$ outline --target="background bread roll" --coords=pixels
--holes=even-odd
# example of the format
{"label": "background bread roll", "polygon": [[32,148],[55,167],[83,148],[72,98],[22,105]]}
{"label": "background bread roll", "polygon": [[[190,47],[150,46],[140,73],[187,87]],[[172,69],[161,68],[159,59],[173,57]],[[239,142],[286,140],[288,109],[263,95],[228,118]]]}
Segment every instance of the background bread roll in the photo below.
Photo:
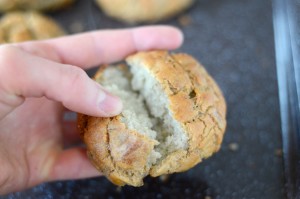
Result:
{"label": "background bread roll", "polygon": [[65,34],[64,30],[51,18],[36,12],[29,11],[27,12],[12,12],[4,15],[0,20],[0,43],[10,43],[27,41],[32,40],[36,40],[47,39],[56,37],[61,36]]}
{"label": "background bread roll", "polygon": [[96,1],[105,14],[112,17],[129,23],[148,22],[153,22],[162,20],[168,18],[172,17],[177,14],[188,8],[195,0],[137,0],[139,1],[133,0],[96,0]]}
{"label": "background bread roll", "polygon": [[16,10],[36,10],[40,11],[51,10],[55,10],[66,7],[67,6],[74,2],[76,0],[0,0],[0,12],[4,12]]}
{"label": "background bread roll", "polygon": [[78,125],[83,139],[87,146],[87,153],[94,166],[102,172],[114,183],[118,185],[128,184],[135,186],[143,186],[143,178],[148,175],[155,177],[165,174],[184,171],[191,168],[203,160],[219,150],[223,137],[226,125],[226,104],[221,92],[215,82],[208,74],[201,64],[187,54],[170,54],[164,51],[153,51],[149,52],[140,52],[125,59],[130,68],[125,65],[101,68],[94,78],[111,92],[121,97],[124,104],[124,108],[121,114],[115,117],[107,118],[98,118],[79,114]]}

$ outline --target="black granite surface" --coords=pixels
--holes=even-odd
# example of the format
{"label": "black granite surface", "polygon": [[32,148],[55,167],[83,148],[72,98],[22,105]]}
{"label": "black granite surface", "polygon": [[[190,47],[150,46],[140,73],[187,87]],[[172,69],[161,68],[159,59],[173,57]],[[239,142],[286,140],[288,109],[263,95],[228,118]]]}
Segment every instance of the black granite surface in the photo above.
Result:
{"label": "black granite surface", "polygon": [[[185,43],[179,50],[193,55],[204,64],[211,75],[216,79],[224,93],[228,107],[228,125],[222,147],[220,152],[187,172],[173,175],[166,181],[147,178],[144,187],[138,188],[127,187],[117,188],[104,178],[97,178],[85,180],[46,183],[28,190],[8,195],[3,198],[132,198],[183,198],[250,199],[255,198],[264,199],[280,199],[285,198],[283,163],[281,152],[280,118],[274,49],[274,42],[272,22],[272,9],[271,0],[200,0],[184,14],[192,19],[190,24],[180,25],[177,18],[164,22],[181,28],[185,35]],[[83,30],[110,28],[120,28],[129,26],[106,17],[90,0],[79,0],[75,5],[64,11],[51,14],[70,32],[77,32]]]}

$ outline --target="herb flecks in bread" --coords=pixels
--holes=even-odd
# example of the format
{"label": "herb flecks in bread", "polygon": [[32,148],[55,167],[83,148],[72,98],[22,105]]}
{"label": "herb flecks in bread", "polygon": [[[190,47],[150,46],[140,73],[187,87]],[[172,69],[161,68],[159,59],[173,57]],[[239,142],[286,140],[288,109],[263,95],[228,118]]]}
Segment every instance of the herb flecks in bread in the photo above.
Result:
{"label": "herb flecks in bread", "polygon": [[148,175],[155,176],[187,170],[219,150],[225,129],[226,123],[225,119],[226,109],[225,101],[219,88],[203,67],[191,56],[184,54],[170,54],[164,51],[153,51],[151,52],[141,52],[131,56],[126,59],[128,66],[124,65],[102,68],[94,78],[109,91],[122,98],[124,105],[124,109],[120,115],[110,118],[97,118],[83,115],[79,115],[79,125],[83,139],[87,146],[88,154],[92,163],[114,183],[120,185],[127,184],[140,187],[143,183],[143,178]]}

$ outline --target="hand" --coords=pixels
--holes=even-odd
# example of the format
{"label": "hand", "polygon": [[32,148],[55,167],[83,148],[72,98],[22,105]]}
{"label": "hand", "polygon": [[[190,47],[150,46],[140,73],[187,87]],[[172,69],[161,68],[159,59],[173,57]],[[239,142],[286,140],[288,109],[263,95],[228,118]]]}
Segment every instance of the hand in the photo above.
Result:
{"label": "hand", "polygon": [[25,189],[43,182],[59,180],[85,178],[100,175],[89,162],[84,149],[78,146],[65,148],[64,143],[79,141],[78,132],[64,130],[63,121],[63,113],[66,108],[73,111],[95,116],[107,117],[119,114],[123,106],[118,98],[108,93],[99,85],[89,78],[83,70],[104,63],[109,63],[121,60],[128,55],[137,51],[156,49],[175,49],[182,43],[182,34],[175,28],[163,26],[155,26],[130,29],[98,31],[49,40],[6,45],[0,45],[0,194],[4,194]]}

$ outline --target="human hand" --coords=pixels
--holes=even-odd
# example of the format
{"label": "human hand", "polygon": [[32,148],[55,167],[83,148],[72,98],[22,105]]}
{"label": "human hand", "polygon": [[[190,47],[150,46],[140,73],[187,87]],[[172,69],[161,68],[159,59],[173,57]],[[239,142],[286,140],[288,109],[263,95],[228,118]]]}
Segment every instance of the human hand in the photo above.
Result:
{"label": "human hand", "polygon": [[182,43],[182,34],[176,29],[164,26],[98,31],[88,33],[48,40],[5,45],[0,46],[0,185],[0,195],[28,188],[43,182],[59,180],[85,178],[100,175],[88,160],[84,148],[78,146],[66,148],[65,143],[71,144],[79,140],[79,133],[64,129],[63,122],[63,113],[66,108],[73,111],[95,116],[107,117],[119,114],[123,106],[118,98],[103,90],[101,86],[89,78],[83,70],[104,63],[109,63],[117,61],[136,51],[155,49],[175,49]]}

